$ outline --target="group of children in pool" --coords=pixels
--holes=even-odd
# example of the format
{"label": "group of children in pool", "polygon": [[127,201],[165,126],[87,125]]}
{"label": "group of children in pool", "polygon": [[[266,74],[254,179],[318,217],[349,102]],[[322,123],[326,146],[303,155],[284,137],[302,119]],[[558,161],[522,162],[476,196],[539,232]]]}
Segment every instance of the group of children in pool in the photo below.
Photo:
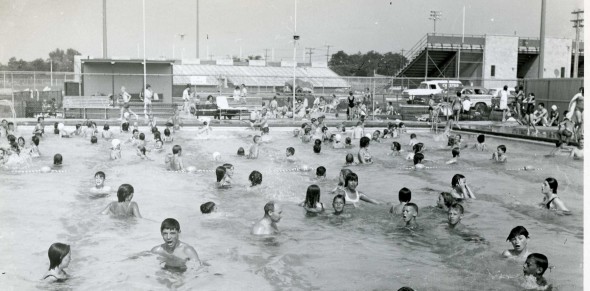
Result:
{"label": "group of children in pool", "polygon": [[[373,160],[369,148],[371,142],[382,143],[384,139],[397,138],[406,131],[402,123],[390,123],[386,129],[364,134],[364,127],[362,123],[353,129],[351,137],[346,137],[344,144],[341,139],[347,132],[343,125],[339,125],[336,132],[330,133],[324,124],[323,116],[303,125],[300,129],[293,132],[304,144],[314,140],[313,152],[319,154],[323,144],[329,144],[332,149],[349,149],[353,147],[352,140],[358,138],[360,147],[357,156],[358,164],[372,164]],[[437,206],[447,210],[449,229],[460,230],[465,227],[460,223],[465,209],[460,200],[476,198],[474,193],[465,182],[465,177],[458,173],[451,181],[452,191],[440,193]],[[540,254],[529,254],[526,248],[528,233],[525,228],[520,226],[513,229],[508,238],[515,248],[504,252],[504,256],[526,258],[524,273],[535,277],[538,285],[542,287],[548,285],[542,276],[548,265],[546,257]],[[331,192],[335,195],[332,201],[333,215],[340,215],[344,213],[345,205],[357,206],[361,201],[377,204],[382,203],[355,189],[358,184],[358,176],[349,169],[344,167],[339,176],[340,184]],[[117,194],[118,201],[110,203],[101,213],[106,214],[141,217],[137,203],[131,201],[134,190],[130,184],[124,184],[119,187]],[[66,278],[64,270],[70,261],[69,245],[55,243],[49,248],[50,268],[45,278],[60,280]],[[406,227],[412,229],[417,228],[418,205],[411,202],[411,191],[403,187],[399,192],[399,204],[390,209],[391,214],[400,215]],[[549,178],[543,183],[542,192],[545,196],[541,204],[545,208],[569,212],[557,195],[557,180]],[[76,131],[69,133],[61,123],[54,125],[54,133],[62,137],[77,135],[91,138],[91,143],[97,143],[98,131],[94,122],[87,121],[85,131],[81,130],[81,125],[76,125]],[[322,213],[325,209],[320,200],[320,188],[316,185],[310,185],[307,190],[305,201],[299,204],[311,213]],[[406,158],[413,161],[415,169],[424,168],[424,144],[418,141],[415,134],[411,134],[409,145],[413,151]],[[227,163],[215,169],[217,186],[221,188],[231,187],[234,166]],[[166,157],[165,162],[168,168],[175,171],[186,171],[182,161],[182,149],[180,145],[175,145]],[[151,127],[154,138],[154,150],[161,150],[163,143],[173,141],[171,134],[179,128],[168,122],[163,141],[156,126]],[[145,133],[140,133],[135,122],[132,131],[133,135],[127,142],[135,146],[140,157],[146,158]],[[456,163],[459,157],[460,150],[469,147],[461,144],[461,135],[447,134],[448,139],[447,148],[451,150],[453,157],[447,164]],[[105,125],[100,136],[112,143],[110,158],[114,160],[121,158],[121,142],[110,134],[108,125]],[[7,123],[6,134],[13,151],[22,151],[24,144],[24,137],[14,141],[14,124]],[[243,148],[238,149],[238,154],[254,159],[258,158],[259,146],[261,136],[255,135],[247,156]],[[104,185],[105,176],[104,172],[96,172],[95,177],[96,184],[92,193],[110,193],[110,188]],[[34,151],[38,153],[39,140],[44,134],[43,118],[40,117],[33,133]],[[506,146],[500,145],[492,156],[493,161],[506,162]],[[254,171],[248,176],[252,187],[262,184],[262,173]],[[473,149],[486,151],[485,136],[479,135]],[[201,211],[206,214],[216,210],[215,202],[208,202],[201,205]],[[400,155],[402,150],[400,142],[394,141],[391,146],[391,155]],[[295,148],[289,147],[286,151],[287,160],[294,160]],[[326,169],[320,166],[316,171],[316,176],[320,178],[325,177]],[[346,166],[355,164],[353,154],[346,154]],[[63,157],[57,153],[54,157],[54,165],[60,165]],[[166,245],[171,241],[166,239],[163,228],[162,233]],[[165,248],[174,252],[175,244]],[[121,131],[128,131],[123,124]],[[171,230],[179,232],[179,227]],[[262,135],[269,134],[267,129]],[[176,237],[176,244],[180,244]],[[192,255],[184,257],[196,257]]]}

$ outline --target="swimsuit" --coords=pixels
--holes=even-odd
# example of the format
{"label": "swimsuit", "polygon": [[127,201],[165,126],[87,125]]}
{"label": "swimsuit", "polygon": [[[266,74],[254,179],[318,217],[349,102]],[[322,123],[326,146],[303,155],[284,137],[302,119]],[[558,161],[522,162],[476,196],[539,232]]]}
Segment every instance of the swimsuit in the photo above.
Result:
{"label": "swimsuit", "polygon": [[555,199],[559,197],[555,196],[546,203],[546,207],[547,209],[551,209],[551,206],[550,208],[552,201],[553,203],[554,198]]}

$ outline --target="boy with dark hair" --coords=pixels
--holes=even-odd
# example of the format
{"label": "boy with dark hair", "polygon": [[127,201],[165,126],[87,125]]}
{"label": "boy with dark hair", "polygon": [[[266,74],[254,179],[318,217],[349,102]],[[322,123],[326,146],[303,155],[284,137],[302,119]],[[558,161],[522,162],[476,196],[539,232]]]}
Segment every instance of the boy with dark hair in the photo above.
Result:
{"label": "boy with dark hair", "polygon": [[513,246],[513,250],[506,250],[501,254],[507,258],[524,258],[530,254],[527,247],[529,236],[529,234],[526,228],[522,226],[515,226],[511,231],[507,239]]}
{"label": "boy with dark hair", "polygon": [[95,185],[91,190],[92,193],[108,193],[112,190],[109,186],[105,186],[104,184],[106,177],[105,173],[101,171],[97,171],[94,176],[95,180]]}
{"label": "boy with dark hair", "polygon": [[326,177],[326,168],[322,166],[319,166],[316,170],[316,178],[319,179],[325,179]]}
{"label": "boy with dark hair", "polygon": [[139,218],[143,218],[142,217],[139,211],[138,206],[136,202],[131,202],[132,197],[133,199],[134,190],[133,186],[129,184],[122,184],[117,191],[117,195],[118,201],[109,203],[105,209],[100,214],[111,214],[117,216],[134,216]]}
{"label": "boy with dark hair", "polygon": [[459,148],[453,148],[451,152],[452,152],[452,154],[453,158],[446,162],[446,164],[454,164],[458,162],[458,159],[460,155],[460,151]]}
{"label": "boy with dark hair", "polygon": [[405,227],[409,229],[414,229],[418,227],[418,225],[416,221],[416,217],[418,214],[419,209],[417,205],[413,203],[410,202],[403,206],[402,211],[402,217],[405,223]]}
{"label": "boy with dark hair", "polygon": [[152,248],[151,252],[161,256],[158,258],[166,269],[179,269],[183,271],[187,270],[187,263],[191,263],[197,267],[201,267],[201,262],[195,249],[191,246],[179,240],[180,231],[181,233],[179,222],[173,218],[167,218],[162,223],[160,229],[164,243],[156,246]]}
{"label": "boy with dark hair", "polygon": [[502,162],[506,162],[506,150],[507,150],[505,145],[499,145],[496,152],[494,152],[491,159],[497,162],[504,163]]}
{"label": "boy with dark hair", "polygon": [[458,203],[454,203],[449,207],[448,212],[448,224],[450,229],[455,230],[463,230],[465,227],[461,222],[464,213],[464,209],[462,205]]}
{"label": "boy with dark hair", "polygon": [[542,276],[548,267],[548,260],[546,256],[542,254],[538,253],[531,253],[527,258],[523,266],[523,271],[526,279],[530,280],[534,280],[534,282],[529,282],[530,286],[526,286],[528,290],[532,289],[537,290],[544,290],[549,289],[546,279]]}
{"label": "boy with dark hair", "polygon": [[405,205],[411,201],[411,190],[405,187],[404,187],[400,189],[398,194],[398,198],[400,202],[398,205],[394,206],[390,209],[390,213],[397,215],[401,214]]}

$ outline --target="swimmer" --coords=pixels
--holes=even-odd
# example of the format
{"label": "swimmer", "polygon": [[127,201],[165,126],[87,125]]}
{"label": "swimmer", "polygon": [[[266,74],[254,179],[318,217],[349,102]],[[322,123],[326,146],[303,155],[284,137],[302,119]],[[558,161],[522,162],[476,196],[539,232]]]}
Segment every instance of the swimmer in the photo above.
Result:
{"label": "swimmer", "polygon": [[99,139],[95,136],[92,136],[90,139],[91,144],[97,144],[98,140]]}
{"label": "swimmer", "polygon": [[210,119],[207,121],[203,121],[203,122],[202,126],[199,127],[197,132],[198,134],[202,134],[209,135],[209,134],[211,131],[212,130],[210,126]]}
{"label": "swimmer", "polygon": [[401,144],[399,143],[400,142],[394,141],[391,146],[391,152],[387,153],[389,154],[387,155],[398,156],[400,155],[402,150],[401,148]]}
{"label": "swimmer", "polygon": [[160,230],[164,243],[160,245],[156,246],[151,249],[151,252],[161,256],[157,259],[159,259],[164,268],[177,269],[184,271],[187,269],[187,263],[191,267],[199,267],[202,265],[197,252],[193,247],[179,240],[179,238],[181,231],[179,222],[173,218],[166,218],[161,224]]}
{"label": "swimmer", "polygon": [[325,180],[326,178],[326,168],[322,166],[318,166],[316,170],[316,179],[321,180]]}
{"label": "swimmer", "polygon": [[372,164],[372,158],[371,154],[369,150],[370,140],[370,138],[366,137],[362,137],[360,140],[360,148],[357,155],[358,156],[359,164]]}
{"label": "swimmer", "polygon": [[201,209],[202,214],[209,214],[216,211],[217,208],[215,203],[211,201],[204,203],[200,206],[200,211]]}
{"label": "swimmer", "polygon": [[394,215],[398,215],[402,214],[402,211],[405,205],[411,201],[411,190],[405,187],[404,187],[399,190],[398,197],[400,203],[396,206],[392,206],[389,212]]}
{"label": "swimmer", "polygon": [[48,250],[48,255],[50,263],[49,269],[42,278],[49,282],[63,282],[68,278],[68,274],[63,270],[68,267],[71,260],[71,254],[70,245],[65,244],[61,243],[53,243]]}
{"label": "swimmer", "polygon": [[233,165],[229,163],[222,164],[224,165],[222,166],[225,167],[226,171],[224,180],[226,184],[231,185],[233,177],[234,171],[234,167]]}
{"label": "swimmer", "polygon": [[411,229],[415,229],[418,228],[418,223],[417,225],[416,219],[419,210],[417,205],[413,203],[409,203],[405,204],[402,209],[402,218],[405,223],[405,228]]}
{"label": "swimmer", "polygon": [[45,129],[44,121],[44,117],[40,116],[37,119],[37,123],[34,128],[33,133],[33,135],[38,135],[42,137],[44,133],[44,127]]}
{"label": "swimmer", "polygon": [[343,213],[345,204],[346,204],[345,196],[341,194],[339,194],[334,196],[332,205],[334,210],[333,214],[336,215],[340,215]]}
{"label": "swimmer", "polygon": [[342,136],[339,134],[335,134],[334,138],[334,142],[332,144],[333,149],[341,149],[345,148],[345,144],[342,141]]}
{"label": "swimmer", "polygon": [[423,163],[424,159],[424,155],[421,153],[416,153],[413,158],[413,160],[414,164],[413,169],[423,169],[426,167]]}
{"label": "swimmer", "polygon": [[373,132],[371,137],[371,141],[378,142],[376,143],[381,143],[381,137],[380,139],[381,133],[379,130],[377,130]]}
{"label": "swimmer", "polygon": [[570,212],[563,202],[557,195],[558,183],[556,179],[550,177],[546,178],[542,185],[541,191],[544,196],[542,202],[538,204],[541,208],[558,211],[563,214],[570,214]]}
{"label": "swimmer", "polygon": [[71,137],[69,132],[65,130],[65,125],[62,123],[58,123],[58,125],[57,130],[58,128],[60,138],[67,138]]}
{"label": "swimmer", "polygon": [[137,203],[131,201],[134,195],[134,189],[132,185],[128,184],[122,184],[118,189],[117,193],[117,197],[118,201],[109,203],[105,209],[100,213],[106,215],[108,214],[121,217],[128,216],[133,216],[138,218],[142,218]]}
{"label": "swimmer", "polygon": [[294,162],[296,160],[294,156],[295,152],[295,149],[292,147],[288,147],[286,150],[286,160],[292,162]]}
{"label": "swimmer", "polygon": [[452,205],[457,202],[450,192],[441,192],[439,195],[437,202],[437,208],[442,209],[446,212],[447,212],[451,205]]}
{"label": "swimmer", "polygon": [[216,172],[216,181],[217,179],[216,186],[218,188],[227,188],[231,186],[231,184],[227,182],[226,181],[227,173],[227,169],[223,166],[218,166],[216,169],[215,174]]}
{"label": "swimmer", "polygon": [[160,139],[156,139],[155,142],[154,148],[153,148],[155,152],[159,152],[158,153],[163,151],[164,150],[163,145],[163,141]]}
{"label": "swimmer", "polygon": [[412,149],[414,145],[418,143],[419,143],[419,142],[415,133],[411,133],[413,134],[410,134],[410,140],[408,144],[408,146],[412,147]]}
{"label": "swimmer", "polygon": [[345,178],[344,187],[344,192],[346,199],[347,205],[351,205],[357,207],[361,200],[369,203],[376,204],[380,204],[380,202],[374,199],[369,198],[368,196],[361,192],[356,189],[358,185],[358,177],[355,173],[351,173],[347,174]]}
{"label": "swimmer", "polygon": [[492,158],[491,159],[499,163],[503,163],[507,161],[506,154],[506,150],[507,150],[505,145],[500,145],[497,147],[497,151],[492,154]]}
{"label": "swimmer", "polygon": [[139,139],[135,141],[137,142],[135,144],[137,147],[144,146],[146,145],[145,137],[145,134],[144,133],[140,133],[139,135]]}
{"label": "swimmer", "polygon": [[237,156],[245,156],[245,151],[243,147],[239,147],[241,148],[238,148],[237,152]]}
{"label": "swimmer", "polygon": [[250,148],[249,151],[249,153],[247,157],[249,159],[257,159],[259,154],[259,148],[260,138],[262,138],[258,135],[255,135],[253,138],[253,143]]}
{"label": "swimmer", "polygon": [[121,148],[120,141],[117,139],[113,139],[111,142],[112,145],[110,155],[110,159],[112,160],[116,160],[121,159]]}
{"label": "swimmer", "polygon": [[346,137],[345,140],[345,148],[349,149],[354,147],[353,143],[352,145],[352,141],[351,137]]}
{"label": "swimmer", "polygon": [[107,194],[111,191],[111,187],[109,186],[105,186],[104,184],[106,177],[105,173],[101,171],[99,171],[95,173],[94,177],[95,181],[95,185],[94,187],[90,189],[91,193],[102,194]]}
{"label": "swimmer", "polygon": [[58,153],[59,154],[55,154],[53,160],[53,166],[58,168],[62,166],[63,159],[62,155]]}
{"label": "swimmer", "polygon": [[301,137],[301,141],[304,143],[308,143],[310,142],[312,137],[311,136],[311,127],[307,126],[305,126],[303,134]]}
{"label": "swimmer", "polygon": [[282,212],[281,206],[273,201],[269,201],[264,207],[264,214],[263,218],[254,225],[251,232],[254,235],[272,235],[280,233],[276,224],[281,220],[281,216]]}
{"label": "swimmer", "polygon": [[477,136],[477,142],[474,146],[474,148],[480,151],[486,151],[487,149],[487,147],[485,143],[485,135],[481,134]]}
{"label": "swimmer", "polygon": [[424,146],[424,144],[420,142],[418,143],[417,143],[412,146],[412,150],[413,152],[407,154],[406,160],[412,160],[414,159],[414,155],[418,153],[422,153]]}
{"label": "swimmer", "polygon": [[78,124],[75,125],[75,129],[73,133],[72,131],[72,135],[79,136],[83,135],[82,129],[82,125],[78,123]]}
{"label": "swimmer", "polygon": [[458,203],[454,203],[456,204],[451,205],[448,210],[448,223],[449,229],[460,231],[465,229],[465,227],[461,222],[462,219],[464,214],[464,209],[462,205]]}
{"label": "swimmer", "polygon": [[184,165],[181,157],[182,155],[182,149],[180,145],[174,145],[172,149],[172,154],[168,154],[165,159],[165,165],[166,163],[168,169],[174,171],[180,171],[184,170]]}
{"label": "swimmer", "polygon": [[546,256],[542,254],[538,253],[533,253],[528,255],[525,262],[523,266],[523,271],[525,278],[526,282],[524,287],[528,290],[551,290],[551,287],[543,276],[548,267],[548,260]]}
{"label": "swimmer", "polygon": [[341,190],[341,191],[345,191],[344,190],[345,179],[347,175],[353,173],[350,169],[344,168],[340,170],[339,177],[339,178],[337,186],[330,192],[333,194],[334,194]]}
{"label": "swimmer", "polygon": [[452,152],[453,158],[446,162],[446,164],[456,164],[458,161],[460,154],[460,152],[458,148],[453,148],[451,152]]}
{"label": "swimmer", "polygon": [[359,139],[363,137],[364,135],[364,129],[362,121],[358,121],[356,125],[357,126],[353,128],[352,137],[354,139]]}
{"label": "swimmer", "polygon": [[126,142],[126,143],[130,143],[134,145],[137,145],[139,141],[139,134],[140,134],[138,130],[137,129],[133,129],[132,131],[132,135]]}
{"label": "swimmer", "polygon": [[164,137],[163,142],[164,142],[168,143],[173,142],[174,138],[171,135],[171,133],[169,129],[167,128],[165,129],[164,130]]}
{"label": "swimmer", "polygon": [[249,176],[249,180],[251,183],[250,187],[254,187],[260,185],[261,185],[262,179],[262,175],[259,171],[253,170]]}
{"label": "swimmer", "polygon": [[136,153],[141,159],[148,160],[152,160],[151,158],[147,156],[148,151],[145,146],[139,146]]}
{"label": "swimmer", "polygon": [[313,152],[317,154],[319,154],[321,151],[321,141],[320,139],[316,139],[313,147]]}
{"label": "swimmer", "polygon": [[511,231],[507,239],[513,246],[513,249],[505,250],[502,254],[503,257],[508,258],[521,259],[523,260],[530,254],[527,247],[528,242],[529,238],[529,234],[526,228],[522,226],[515,226]]}
{"label": "swimmer", "polygon": [[110,126],[107,124],[106,123],[103,127],[103,130],[101,134],[102,138],[109,140],[110,139],[113,137],[113,133],[110,130]]}
{"label": "swimmer", "polygon": [[475,196],[473,192],[466,183],[466,179],[464,175],[460,174],[455,174],[452,178],[451,183],[452,189],[450,193],[456,199],[464,199],[468,198],[475,199]]}
{"label": "swimmer", "polygon": [[319,213],[324,211],[324,208],[323,203],[320,202],[320,187],[316,185],[310,185],[307,189],[305,201],[301,202],[298,206],[304,207],[308,213]]}
{"label": "swimmer", "polygon": [[353,154],[349,153],[346,155],[345,162],[345,166],[348,166],[355,165],[354,158]]}

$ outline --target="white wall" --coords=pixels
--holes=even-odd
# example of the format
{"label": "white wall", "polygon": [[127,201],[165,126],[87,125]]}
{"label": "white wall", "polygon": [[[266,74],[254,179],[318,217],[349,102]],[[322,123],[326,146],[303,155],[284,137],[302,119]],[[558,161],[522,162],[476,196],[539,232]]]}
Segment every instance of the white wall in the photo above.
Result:
{"label": "white wall", "polygon": [[[493,88],[502,87],[506,85],[513,88],[516,84],[518,52],[518,36],[490,36],[486,35],[485,40],[485,44],[483,58],[483,77],[484,79],[483,86],[487,88]],[[491,77],[491,68],[493,64],[495,67],[495,76]]]}
{"label": "white wall", "polygon": [[561,67],[565,68],[564,78],[570,78],[572,47],[572,39],[554,38],[549,38],[545,37],[545,49],[543,53],[544,59],[544,65],[543,78],[561,78]]}

